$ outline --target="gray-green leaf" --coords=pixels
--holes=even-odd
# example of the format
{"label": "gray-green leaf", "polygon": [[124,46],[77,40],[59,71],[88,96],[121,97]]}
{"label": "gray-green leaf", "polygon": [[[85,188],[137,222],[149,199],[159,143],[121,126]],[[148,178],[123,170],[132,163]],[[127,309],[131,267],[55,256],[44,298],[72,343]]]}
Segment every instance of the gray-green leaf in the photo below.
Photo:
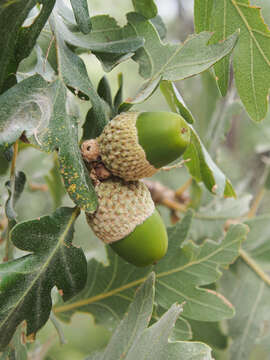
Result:
{"label": "gray-green leaf", "polygon": [[139,13],[148,19],[155,18],[153,17],[157,16],[157,7],[154,1],[155,0],[132,0],[132,1],[135,11]]}
{"label": "gray-green leaf", "polygon": [[[154,267],[157,279],[156,284],[156,302],[166,310],[176,301],[181,302],[186,301],[183,313],[185,317],[206,321],[215,321],[233,316],[234,310],[228,301],[214,291],[199,287],[205,285],[215,282],[221,275],[219,268],[233,262],[238,255],[238,251],[240,244],[246,235],[247,229],[245,225],[238,225],[231,227],[223,241],[217,243],[209,240],[198,246],[191,242],[185,244],[190,229],[192,213],[189,212],[183,220],[175,226],[169,229],[169,248],[166,256]],[[125,262],[108,247],[109,266],[105,266],[93,259],[88,263],[89,274],[96,273],[95,280],[89,277],[88,284],[82,293],[64,305],[58,304],[55,308],[55,313],[62,318],[68,320],[74,312],[79,310],[92,313],[97,321],[110,326],[121,318],[134,295],[134,289],[145,280],[152,268],[137,268]]]}
{"label": "gray-green leaf", "polygon": [[87,359],[90,360],[103,360],[116,359],[135,360],[139,359],[150,360],[177,359],[183,359],[211,360],[211,350],[207,345],[198,343],[168,342],[168,339],[182,310],[182,306],[175,304],[155,323],[151,326],[147,328],[151,316],[153,305],[153,281],[154,277],[152,272],[137,291],[134,300],[129,307],[128,312],[117,328],[113,335],[111,340],[105,350],[101,353],[97,353]]}
{"label": "gray-green leaf", "polygon": [[85,34],[88,34],[91,30],[92,25],[91,24],[91,20],[89,15],[88,6],[87,0],[71,0],[71,3],[75,17],[76,21],[81,32]]}
{"label": "gray-green leaf", "polygon": [[202,181],[210,192],[217,194],[221,196],[230,197],[236,197],[234,190],[229,180],[213,161],[206,149],[202,143],[194,128],[190,125],[191,135],[190,143],[183,156],[185,160],[190,159],[186,164],[187,167],[190,173],[198,182]]}
{"label": "gray-green leaf", "polygon": [[0,96],[0,148],[8,147],[16,141],[22,134],[25,130],[26,136],[30,136],[37,132],[40,126],[42,126],[42,118],[39,105],[44,97],[46,97],[47,83],[40,75],[34,75],[22,81],[10,89]]}
{"label": "gray-green leaf", "polygon": [[47,122],[44,122],[39,132],[35,134],[35,144],[45,151],[50,152],[57,150],[58,154],[61,175],[63,176],[65,186],[71,199],[79,206],[89,213],[95,211],[97,204],[97,198],[87,170],[83,162],[78,144],[77,123],[75,119],[69,116],[66,112],[66,89],[63,83],[59,79],[51,84],[48,90],[50,96],[46,99],[47,103],[43,104],[47,106],[48,116]]}
{"label": "gray-green leaf", "polygon": [[129,36],[142,36],[145,40],[144,46],[137,50],[133,58],[138,63],[140,67],[139,71],[142,77],[153,80],[161,76],[165,80],[180,80],[197,74],[206,70],[232,51],[236,43],[238,37],[238,33],[236,33],[223,42],[212,45],[207,45],[212,35],[205,32],[198,35],[192,35],[185,41],[184,45],[178,44],[163,44],[160,39],[158,34],[152,23],[139,14],[130,12],[127,16],[128,22],[127,29]]}

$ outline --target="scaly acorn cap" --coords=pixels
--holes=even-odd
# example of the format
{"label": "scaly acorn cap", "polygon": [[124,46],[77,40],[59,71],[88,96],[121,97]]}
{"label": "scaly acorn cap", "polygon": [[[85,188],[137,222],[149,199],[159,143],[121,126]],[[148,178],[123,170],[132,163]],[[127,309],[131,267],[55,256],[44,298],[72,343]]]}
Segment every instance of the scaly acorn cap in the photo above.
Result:
{"label": "scaly acorn cap", "polygon": [[175,160],[183,154],[190,140],[190,131],[189,127],[183,118],[179,115],[175,113],[165,112],[126,112],[118,115],[107,124],[103,130],[102,134],[97,138],[100,154],[103,162],[113,175],[123,178],[127,181],[136,180],[153,175],[162,167]]}
{"label": "scaly acorn cap", "polygon": [[150,192],[144,183],[137,181],[126,182],[118,178],[112,178],[98,184],[95,188],[98,197],[99,205],[98,209],[94,214],[86,213],[86,218],[88,223],[98,238],[109,245],[124,259],[137,266],[146,266],[155,262],[165,255],[168,242],[166,228],[159,214],[156,210]]}

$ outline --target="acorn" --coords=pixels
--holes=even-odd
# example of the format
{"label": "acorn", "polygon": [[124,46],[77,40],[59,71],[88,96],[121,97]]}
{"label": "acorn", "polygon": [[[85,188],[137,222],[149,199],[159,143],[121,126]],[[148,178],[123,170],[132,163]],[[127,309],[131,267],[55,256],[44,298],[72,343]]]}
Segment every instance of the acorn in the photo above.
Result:
{"label": "acorn", "polygon": [[99,153],[103,162],[107,169],[114,175],[122,178],[127,181],[136,180],[154,175],[159,169],[180,157],[185,151],[190,141],[190,129],[183,117],[175,113],[167,112],[126,112],[118,115],[109,122],[104,128],[100,136],[96,139],[99,147]]}
{"label": "acorn", "polygon": [[97,210],[94,214],[86,213],[86,218],[88,223],[98,238],[110,245],[117,254],[128,262],[140,267],[156,263],[160,259],[166,254],[168,243],[166,228],[159,214],[156,209],[150,193],[145,184],[139,181],[133,181],[127,182],[121,179],[114,177],[96,184],[95,189],[98,197],[99,205]]}

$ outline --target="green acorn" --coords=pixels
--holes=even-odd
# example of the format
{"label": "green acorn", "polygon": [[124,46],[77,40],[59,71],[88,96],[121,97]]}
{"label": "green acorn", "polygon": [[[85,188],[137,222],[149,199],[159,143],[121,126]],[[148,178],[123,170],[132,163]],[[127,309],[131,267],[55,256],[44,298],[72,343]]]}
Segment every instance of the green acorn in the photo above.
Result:
{"label": "green acorn", "polygon": [[190,140],[190,131],[189,127],[183,118],[179,115],[175,113],[165,112],[126,112],[117,116],[106,125],[102,133],[96,140],[97,140],[102,161],[112,174],[129,181],[151,176],[157,172],[162,167],[170,163],[180,157],[186,149]]}
{"label": "green acorn", "polygon": [[120,256],[127,261],[137,266],[146,266],[155,263],[166,254],[168,243],[166,228],[159,214],[156,209],[148,189],[144,183],[137,181],[126,182],[122,179],[112,178],[111,179],[98,183],[95,188],[98,197],[99,205],[98,210],[93,214],[86,213],[86,218],[88,223],[98,238],[104,242],[111,245],[112,249]]}

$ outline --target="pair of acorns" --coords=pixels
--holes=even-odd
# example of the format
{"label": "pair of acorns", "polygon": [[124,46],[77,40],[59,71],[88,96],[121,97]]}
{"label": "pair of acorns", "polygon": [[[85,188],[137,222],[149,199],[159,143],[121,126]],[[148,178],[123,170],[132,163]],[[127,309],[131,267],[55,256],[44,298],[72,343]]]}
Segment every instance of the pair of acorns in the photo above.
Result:
{"label": "pair of acorns", "polygon": [[138,180],[155,174],[161,168],[180,157],[186,149],[190,140],[190,129],[184,119],[178,114],[166,112],[126,112],[117,116],[107,124],[98,138],[86,141],[82,144],[82,155],[85,161],[89,163],[93,171],[95,183],[95,190],[97,194],[99,205],[97,210],[94,214],[86,213],[87,222],[97,236],[105,243],[109,244],[116,253],[127,261],[137,266],[146,266],[155,263],[167,253],[168,241],[166,229],[162,219],[156,209],[150,193],[145,184]]}

